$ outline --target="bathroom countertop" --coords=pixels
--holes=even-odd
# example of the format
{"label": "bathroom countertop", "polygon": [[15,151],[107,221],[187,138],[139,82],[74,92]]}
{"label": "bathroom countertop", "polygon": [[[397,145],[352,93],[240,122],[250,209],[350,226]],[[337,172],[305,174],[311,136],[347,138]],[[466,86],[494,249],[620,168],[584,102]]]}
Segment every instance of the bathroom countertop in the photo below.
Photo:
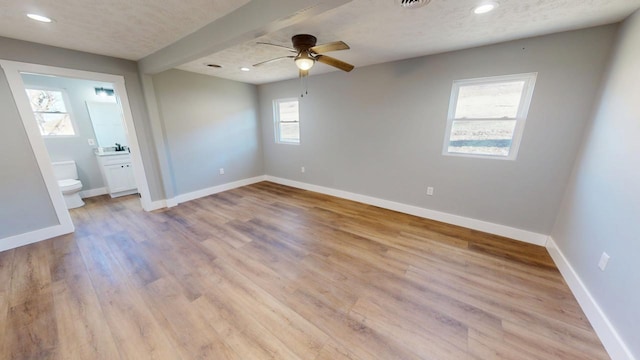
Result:
{"label": "bathroom countertop", "polygon": [[101,153],[95,152],[95,155],[98,156],[106,156],[125,155],[130,155],[130,152],[128,151],[108,151],[110,152],[105,152]]}

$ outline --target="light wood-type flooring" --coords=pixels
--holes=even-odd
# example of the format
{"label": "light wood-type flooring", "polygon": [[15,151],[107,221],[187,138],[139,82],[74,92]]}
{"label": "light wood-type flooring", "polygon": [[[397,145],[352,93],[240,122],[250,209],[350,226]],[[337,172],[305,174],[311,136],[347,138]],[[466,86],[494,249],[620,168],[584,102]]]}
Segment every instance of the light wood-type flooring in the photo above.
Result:
{"label": "light wood-type flooring", "polygon": [[103,197],[89,199],[84,207],[72,211],[76,233],[0,253],[0,359],[332,359],[608,359],[604,349],[544,248],[319,194],[263,182],[150,213],[142,212],[137,196],[114,199]]}

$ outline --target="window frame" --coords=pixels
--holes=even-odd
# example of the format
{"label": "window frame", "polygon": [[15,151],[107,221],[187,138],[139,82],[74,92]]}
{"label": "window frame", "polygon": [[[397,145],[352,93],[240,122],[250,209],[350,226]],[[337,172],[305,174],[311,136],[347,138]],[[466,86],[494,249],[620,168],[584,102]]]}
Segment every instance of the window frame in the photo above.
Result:
{"label": "window frame", "polygon": [[[451,91],[445,136],[443,146],[443,155],[450,156],[503,160],[516,160],[524,131],[525,124],[530,107],[537,78],[537,72],[525,73],[477,78],[454,80]],[[508,156],[483,154],[475,154],[455,152],[449,152],[449,147],[452,128],[454,121],[462,119],[455,119],[455,114],[457,107],[460,88],[464,86],[486,84],[496,84],[515,81],[525,81],[517,113],[515,118],[489,118],[485,119],[477,118],[463,119],[466,121],[494,121],[507,120],[516,122]]]}
{"label": "window frame", "polygon": [[[298,98],[282,98],[273,100],[273,108],[274,128],[275,142],[276,144],[295,145],[300,145],[301,141],[300,114],[300,102]],[[286,102],[291,102],[294,101],[298,103],[298,141],[291,141],[281,140],[280,125],[282,123],[295,123],[293,122],[286,121],[284,122],[280,121],[280,104]]]}
{"label": "window frame", "polygon": [[[40,133],[42,137],[46,139],[58,139],[80,137],[79,129],[75,121],[72,109],[70,98],[67,93],[66,89],[62,88],[51,87],[45,86],[37,86],[25,85],[25,93],[28,90],[53,91],[60,92],[67,112],[46,112],[36,111],[31,107],[31,103],[29,98],[30,111],[34,114],[34,120],[38,121],[37,120],[35,115],[36,113],[53,114],[68,114],[70,121],[74,134],[72,135],[47,135]],[[38,128],[39,132],[40,132],[40,127],[36,124]]]}

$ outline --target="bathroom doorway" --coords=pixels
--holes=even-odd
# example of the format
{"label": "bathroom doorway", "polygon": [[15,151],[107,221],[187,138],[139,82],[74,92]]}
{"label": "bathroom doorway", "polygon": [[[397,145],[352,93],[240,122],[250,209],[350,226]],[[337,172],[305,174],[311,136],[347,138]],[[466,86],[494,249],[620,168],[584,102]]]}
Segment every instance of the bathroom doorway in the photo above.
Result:
{"label": "bathroom doorway", "polygon": [[[72,160],[76,162],[78,175],[83,181],[84,196],[88,197],[103,194],[115,190],[116,196],[139,192],[143,210],[152,210],[150,195],[134,124],[122,76],[0,60],[6,76],[43,178],[60,223],[57,233],[50,237],[74,231],[64,197],[59,188],[52,163],[57,160]],[[120,182],[110,187],[103,180],[104,174],[100,173],[100,155],[105,158],[109,157],[106,165],[114,165],[113,160],[119,158],[123,170],[114,178]],[[43,106],[48,101],[55,102],[55,106],[41,109],[33,106],[32,100],[43,96]],[[78,91],[86,93],[81,99],[76,98]],[[119,123],[112,121],[116,114]],[[96,124],[91,120],[92,113]],[[122,185],[128,182],[129,186]]]}
{"label": "bathroom doorway", "polygon": [[66,183],[61,187],[68,209],[84,205],[82,199],[106,194],[116,197],[137,193],[137,185],[135,180],[129,145],[122,114],[122,108],[116,97],[113,84],[97,81],[27,73],[22,72],[21,76],[37,124],[54,168],[54,172],[59,184]]}

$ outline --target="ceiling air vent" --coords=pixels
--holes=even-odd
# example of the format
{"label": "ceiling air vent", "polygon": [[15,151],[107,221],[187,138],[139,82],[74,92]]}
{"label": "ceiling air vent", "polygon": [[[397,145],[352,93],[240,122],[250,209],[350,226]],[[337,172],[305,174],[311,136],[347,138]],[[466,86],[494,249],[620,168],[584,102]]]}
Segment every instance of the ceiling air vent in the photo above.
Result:
{"label": "ceiling air vent", "polygon": [[396,0],[396,1],[402,8],[409,9],[414,9],[422,7],[428,4],[431,0]]}

